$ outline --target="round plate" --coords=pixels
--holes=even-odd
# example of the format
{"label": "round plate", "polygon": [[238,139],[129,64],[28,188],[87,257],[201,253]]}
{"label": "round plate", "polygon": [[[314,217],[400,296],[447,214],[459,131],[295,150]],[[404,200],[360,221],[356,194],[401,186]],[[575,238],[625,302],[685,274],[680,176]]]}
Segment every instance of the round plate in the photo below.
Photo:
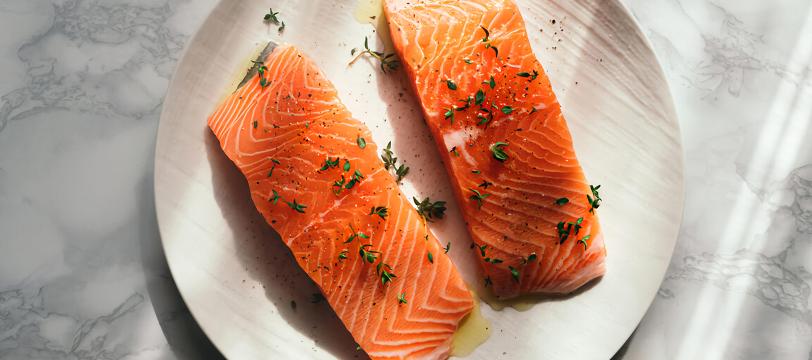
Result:
{"label": "round plate", "polygon": [[[392,140],[395,153],[412,169],[402,189],[406,195],[450,200],[447,218],[430,225],[442,243],[452,242],[451,256],[468,282],[477,284],[470,241],[452,197],[445,172],[402,70],[384,75],[375,63],[363,59],[348,67],[352,47],[361,47],[367,35],[374,50],[383,47],[372,26],[355,21],[356,1],[276,1],[275,10],[286,24],[283,34],[261,20],[269,3],[264,0],[224,0],[218,4],[188,46],[172,80],[163,108],[156,150],[155,171],[156,206],[165,253],[179,290],[203,330],[226,356],[236,359],[263,358],[346,358],[360,355],[351,337],[311,283],[273,231],[253,207],[243,175],[225,157],[205,124],[208,116],[244,73],[251,56],[269,40],[294,44],[314,59],[338,88],[339,94],[356,118],[366,123],[380,146]],[[671,256],[681,220],[683,192],[682,153],[677,119],[668,87],[652,49],[626,9],[616,0],[544,1],[519,0],[534,48],[554,85],[573,134],[576,149],[590,181],[602,185],[600,213],[608,251],[606,276],[572,296],[542,300],[526,310],[482,308],[484,317],[491,321],[492,335],[469,358],[604,359],[613,355],[635,328],[655,295]]]}

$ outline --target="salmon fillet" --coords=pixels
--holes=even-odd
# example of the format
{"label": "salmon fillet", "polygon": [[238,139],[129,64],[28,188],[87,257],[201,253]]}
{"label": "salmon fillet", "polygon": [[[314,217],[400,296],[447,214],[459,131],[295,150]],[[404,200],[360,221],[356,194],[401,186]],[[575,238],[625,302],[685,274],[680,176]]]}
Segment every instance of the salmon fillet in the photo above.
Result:
{"label": "salmon fillet", "polygon": [[604,273],[605,248],[599,222],[594,210],[600,205],[598,190],[591,188],[576,157],[568,128],[547,76],[532,51],[521,15],[513,0],[385,0],[384,7],[395,47],[420,101],[425,119],[439,148],[469,231],[472,235],[484,282],[499,298],[510,298],[529,293],[569,293]]}
{"label": "salmon fillet", "polygon": [[357,342],[372,359],[443,358],[448,356],[452,337],[460,322],[473,308],[472,296],[450,259],[428,229],[425,221],[411,206],[379,159],[368,129],[351,115],[340,101],[332,84],[312,62],[293,46],[280,46],[268,56],[259,74],[226,99],[209,118],[208,123],[224,151],[246,177],[254,204],[291,250],[298,263],[319,287],[326,299]]}

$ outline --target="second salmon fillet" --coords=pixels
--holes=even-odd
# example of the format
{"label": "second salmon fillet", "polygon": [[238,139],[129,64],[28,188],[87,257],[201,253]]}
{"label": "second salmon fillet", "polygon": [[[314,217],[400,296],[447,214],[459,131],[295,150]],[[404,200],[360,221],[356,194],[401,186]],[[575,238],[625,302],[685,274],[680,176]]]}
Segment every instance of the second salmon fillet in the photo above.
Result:
{"label": "second salmon fillet", "polygon": [[532,51],[521,14],[513,0],[384,0],[384,7],[395,47],[421,103],[425,119],[439,148],[474,243],[473,249],[480,261],[483,282],[500,298],[510,298],[529,293],[568,293],[604,274],[605,247],[596,211],[600,204],[599,186],[590,186],[576,157],[569,130],[547,76]]}

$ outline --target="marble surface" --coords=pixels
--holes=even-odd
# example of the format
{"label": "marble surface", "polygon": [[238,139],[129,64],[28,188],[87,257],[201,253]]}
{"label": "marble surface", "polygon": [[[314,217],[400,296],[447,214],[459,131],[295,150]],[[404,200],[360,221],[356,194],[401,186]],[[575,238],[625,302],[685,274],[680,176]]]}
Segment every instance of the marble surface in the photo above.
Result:
{"label": "marble surface", "polygon": [[[155,131],[168,79],[185,43],[214,4],[216,0],[3,0],[0,4],[0,352],[0,359],[203,359],[221,357],[194,323],[178,294],[164,260],[157,231],[152,196],[152,163]],[[812,0],[625,0],[654,46],[669,79],[681,119],[686,158],[686,204],[681,234],[668,275],[643,322],[615,359],[812,359],[812,307],[810,295],[812,260],[812,140],[812,43]]]}

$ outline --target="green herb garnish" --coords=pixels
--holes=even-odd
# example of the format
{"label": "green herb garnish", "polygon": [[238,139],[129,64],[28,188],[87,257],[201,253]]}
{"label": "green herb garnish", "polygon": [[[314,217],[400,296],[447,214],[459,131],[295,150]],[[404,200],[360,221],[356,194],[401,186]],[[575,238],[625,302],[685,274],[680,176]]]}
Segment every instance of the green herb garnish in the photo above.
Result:
{"label": "green herb garnish", "polygon": [[480,105],[484,102],[485,96],[484,90],[480,89],[476,92],[474,99],[476,105]]}
{"label": "green herb garnish", "polygon": [[512,107],[508,106],[504,106],[501,110],[504,114],[508,115],[512,113],[515,110]]}
{"label": "green herb garnish", "polygon": [[344,186],[346,181],[346,180],[343,174],[340,179],[341,180],[337,180],[332,184],[334,195],[339,195],[343,189]]}
{"label": "green herb garnish", "polygon": [[406,166],[404,165],[406,164],[402,164],[395,170],[397,177],[396,181],[399,182],[408,174],[410,168]]}
{"label": "green herb garnish", "polygon": [[455,145],[454,148],[453,146],[449,152],[453,154],[457,157],[461,156],[460,155],[458,151],[457,152],[457,148]]}
{"label": "green herb garnish", "polygon": [[462,60],[467,64],[471,64],[474,62],[470,60],[471,59],[465,58]]}
{"label": "green herb garnish", "polygon": [[446,208],[446,201],[440,201],[432,202],[429,197],[426,198],[420,201],[415,197],[413,197],[413,201],[417,208],[417,213],[426,219],[431,222],[434,217],[439,219],[443,218]]}
{"label": "green herb garnish", "polygon": [[266,21],[270,21],[274,23],[279,23],[279,20],[277,16],[280,13],[278,12],[274,12],[272,8],[270,8],[269,12],[264,15],[263,19]]}
{"label": "green herb garnish", "polygon": [[382,219],[386,219],[386,218],[388,214],[388,210],[386,207],[382,206],[374,206],[370,208],[372,209],[368,215],[377,215]]}
{"label": "green herb garnish", "polygon": [[493,89],[495,88],[496,84],[495,80],[493,76],[490,76],[488,83],[492,90]]}
{"label": "green herb garnish", "polygon": [[345,189],[351,189],[363,179],[363,175],[362,174],[358,169],[356,169],[351,178],[349,182],[345,185]]}
{"label": "green herb garnish", "polygon": [[[477,114],[477,117],[479,120],[477,124],[477,125],[481,125],[486,124],[491,120],[489,118],[480,114]],[[490,116],[490,113],[489,114]]]}
{"label": "green herb garnish", "polygon": [[319,170],[320,171],[328,170],[330,168],[337,167],[339,163],[339,158],[337,157],[333,159],[331,159],[327,156],[323,165]]}
{"label": "green herb garnish", "polygon": [[488,258],[487,256],[484,260],[484,261],[489,263],[494,264],[502,263],[503,261],[502,259],[496,258]]}
{"label": "green herb garnish", "polygon": [[392,270],[392,268],[389,264],[379,263],[376,268],[376,272],[380,275],[382,283],[382,285],[384,285],[392,281],[393,278],[397,278],[395,274],[388,270]]}
{"label": "green herb garnish", "polygon": [[276,166],[280,164],[280,161],[274,158],[269,159],[271,160],[273,164],[271,169],[270,169],[268,174],[267,177],[271,177],[276,167]]}
{"label": "green herb garnish", "polygon": [[490,33],[489,33],[488,29],[483,26],[480,26],[480,28],[484,31],[485,35],[482,39],[481,41],[484,43],[486,43],[490,41],[489,37]]}
{"label": "green herb garnish", "polygon": [[557,199],[555,202],[556,205],[561,206],[567,204],[569,201],[569,199],[565,197],[564,197]]}
{"label": "green herb garnish", "polygon": [[579,243],[583,244],[584,248],[584,251],[586,251],[588,247],[588,245],[587,241],[591,236],[592,235],[587,235],[582,238],[583,239],[578,240],[578,244]]}
{"label": "green herb garnish", "polygon": [[477,247],[480,251],[481,256],[484,257],[486,256],[486,250],[488,246],[485,244],[486,245],[477,246]]}
{"label": "green herb garnish", "polygon": [[433,260],[433,254],[430,252],[427,253],[427,258],[430,263],[431,263],[435,262]]}
{"label": "green herb garnish", "polygon": [[[350,65],[351,65],[364,54],[368,54],[379,61],[381,70],[385,73],[389,70],[395,70],[399,67],[400,63],[398,59],[396,58],[394,53],[385,54],[384,52],[374,51],[371,50],[368,45],[368,39],[369,38],[365,37],[364,44],[364,50],[359,52],[358,53],[353,60],[350,61]],[[355,54],[357,50],[352,48],[351,55]]]}
{"label": "green herb garnish", "polygon": [[364,239],[369,239],[369,236],[365,234],[362,232],[357,232],[353,227],[351,223],[349,226],[351,230],[351,233],[347,240],[343,242],[346,243],[351,243],[355,238]]}
{"label": "green herb garnish", "polygon": [[384,163],[384,169],[389,170],[390,168],[395,166],[397,162],[397,158],[393,157],[393,153],[391,150],[391,140],[384,149],[382,155],[381,153],[381,158]]}
{"label": "green herb garnish", "polygon": [[501,162],[503,162],[508,159],[508,157],[503,148],[509,144],[505,142],[496,142],[490,147],[490,151],[492,152],[493,157],[497,160]]}
{"label": "green herb garnish", "polygon": [[478,205],[478,209],[482,207],[483,200],[490,196],[490,194],[483,194],[478,191],[479,190],[473,189],[468,189],[471,190],[474,194],[469,197],[470,199],[476,201]]}
{"label": "green herb garnish", "polygon": [[359,136],[358,138],[357,136],[357,145],[360,147],[358,148],[364,149],[366,146],[366,142],[364,138]]}
{"label": "green herb garnish", "polygon": [[479,170],[472,170],[471,172],[474,174],[479,174],[482,172]]}
{"label": "green herb garnish", "polygon": [[359,254],[361,257],[363,262],[363,260],[364,260],[370,263],[370,264],[375,262],[380,253],[379,251],[371,250],[367,250],[367,248],[371,248],[373,246],[370,244],[364,244],[359,247]]}
{"label": "green herb garnish", "polygon": [[291,202],[284,202],[290,207],[294,210],[300,213],[304,213],[305,212],[304,209],[308,206],[298,203],[295,199]]}
{"label": "green herb garnish", "polygon": [[447,120],[448,118],[453,125],[454,117],[454,111],[455,107],[452,107],[446,111],[444,115]]}
{"label": "green herb garnish", "polygon": [[348,255],[347,257],[348,252],[347,250],[343,250],[339,253],[338,257],[339,261],[342,260],[347,259]]}
{"label": "green herb garnish", "polygon": [[448,242],[444,249],[444,253],[447,254],[450,250],[451,244],[452,243]]}
{"label": "green herb garnish", "polygon": [[268,200],[271,202],[275,205],[281,197],[276,190],[272,190],[272,197]]}
{"label": "green herb garnish", "polygon": [[398,300],[399,304],[407,304],[407,301],[405,297],[406,295],[405,293],[401,293],[398,297]]}
{"label": "green herb garnish", "polygon": [[486,189],[490,186],[494,184],[488,181],[483,181],[482,183],[477,186]]}
{"label": "green herb garnish", "polygon": [[457,86],[455,82],[453,80],[449,79],[446,80],[447,87],[451,90],[457,90]]}
{"label": "green herb garnish", "polygon": [[601,185],[596,186],[590,185],[590,189],[592,193],[592,197],[588,194],[586,195],[590,206],[589,212],[594,214],[594,210],[598,208],[599,207],[602,200],[599,195],[598,190],[599,188],[600,190]]}
{"label": "green herb garnish", "polygon": [[508,267],[515,282],[519,282],[520,276],[520,275],[519,271],[511,266],[508,266]]}

